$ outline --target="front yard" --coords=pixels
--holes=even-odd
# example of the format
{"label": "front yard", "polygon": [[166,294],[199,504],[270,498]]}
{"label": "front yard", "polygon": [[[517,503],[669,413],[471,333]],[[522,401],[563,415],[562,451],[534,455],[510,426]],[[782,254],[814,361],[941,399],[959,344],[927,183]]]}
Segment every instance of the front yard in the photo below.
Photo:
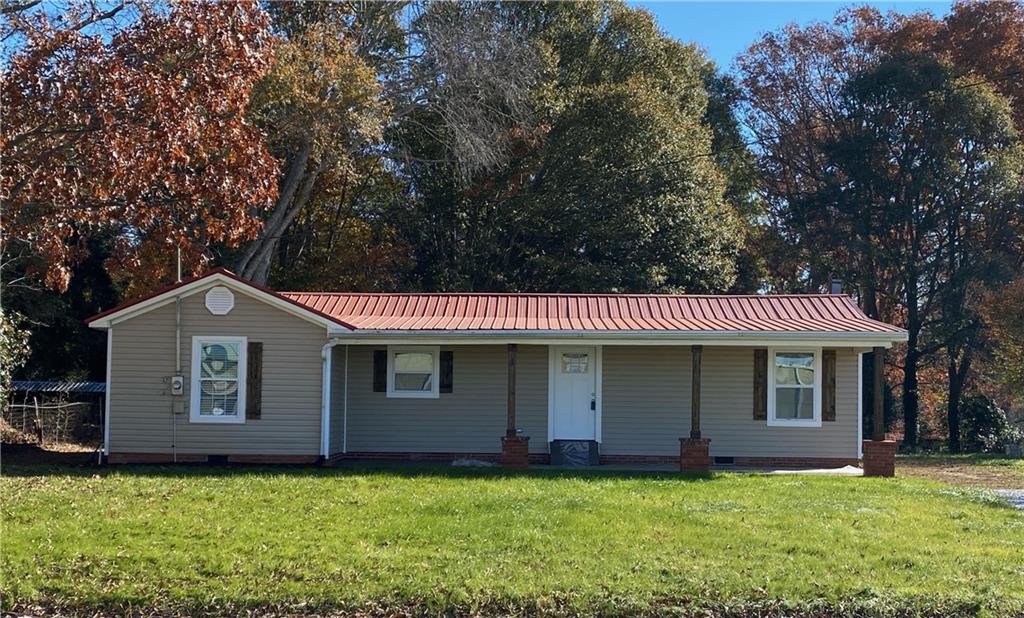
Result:
{"label": "front yard", "polygon": [[497,470],[150,467],[99,469],[8,467],[2,479],[3,564],[0,568],[3,609],[34,604],[77,611],[234,612],[267,605],[281,612],[345,611],[434,613],[667,614],[904,615],[920,611],[941,615],[1007,615],[1024,611],[1024,515],[985,493],[922,480],[720,474],[707,478],[662,474],[532,472],[512,475]]}

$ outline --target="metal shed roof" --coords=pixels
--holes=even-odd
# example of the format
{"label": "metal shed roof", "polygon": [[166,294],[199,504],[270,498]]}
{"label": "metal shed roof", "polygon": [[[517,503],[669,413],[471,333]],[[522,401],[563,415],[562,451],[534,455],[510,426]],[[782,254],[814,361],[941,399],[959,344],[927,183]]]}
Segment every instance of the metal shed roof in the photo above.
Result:
{"label": "metal shed roof", "polygon": [[105,393],[106,387],[104,382],[88,382],[84,381],[76,382],[28,380],[14,380],[12,383],[12,390],[22,392],[63,393],[85,393],[100,394]]}

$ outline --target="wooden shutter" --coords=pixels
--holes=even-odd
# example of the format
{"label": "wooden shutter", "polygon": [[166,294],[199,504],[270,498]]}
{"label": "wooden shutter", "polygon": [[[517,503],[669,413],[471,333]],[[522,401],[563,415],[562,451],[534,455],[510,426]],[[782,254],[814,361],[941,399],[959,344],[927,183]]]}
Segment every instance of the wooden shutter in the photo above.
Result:
{"label": "wooden shutter", "polygon": [[768,352],[766,349],[754,349],[753,392],[753,420],[767,420],[767,390],[768,386],[767,382]]}
{"label": "wooden shutter", "polygon": [[441,393],[453,393],[453,351],[440,351],[440,376],[439,389]]}
{"label": "wooden shutter", "polygon": [[836,350],[823,350],[822,363],[822,421],[833,422],[836,420]]}
{"label": "wooden shutter", "polygon": [[387,350],[373,350],[373,392],[386,392],[387,388]]}
{"label": "wooden shutter", "polygon": [[263,342],[250,342],[247,345],[246,405],[246,420],[261,419],[262,374]]}

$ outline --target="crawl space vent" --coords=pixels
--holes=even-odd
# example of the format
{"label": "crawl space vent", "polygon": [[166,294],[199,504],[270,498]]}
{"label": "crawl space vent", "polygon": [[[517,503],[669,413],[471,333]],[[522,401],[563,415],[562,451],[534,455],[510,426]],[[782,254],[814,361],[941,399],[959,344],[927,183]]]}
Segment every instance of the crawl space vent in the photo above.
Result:
{"label": "crawl space vent", "polygon": [[222,286],[218,286],[211,289],[206,293],[205,302],[206,307],[213,315],[226,315],[234,308],[234,294],[227,288]]}

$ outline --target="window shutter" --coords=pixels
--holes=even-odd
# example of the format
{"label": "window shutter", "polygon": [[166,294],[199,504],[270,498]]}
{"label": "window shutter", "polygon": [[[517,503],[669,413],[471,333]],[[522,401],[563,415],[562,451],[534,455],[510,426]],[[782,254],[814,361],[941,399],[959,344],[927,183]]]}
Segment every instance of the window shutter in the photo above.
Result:
{"label": "window shutter", "polygon": [[440,374],[439,391],[442,393],[453,393],[453,351],[440,351]]}
{"label": "window shutter", "polygon": [[263,342],[248,342],[247,349],[246,402],[246,420],[261,419],[262,374]]}
{"label": "window shutter", "polygon": [[373,350],[373,392],[386,392],[387,388],[387,350]]}
{"label": "window shutter", "polygon": [[754,349],[753,394],[753,420],[767,420],[767,385],[768,351],[765,349]]}
{"label": "window shutter", "polygon": [[823,350],[822,357],[822,421],[833,422],[836,420],[836,350]]}

